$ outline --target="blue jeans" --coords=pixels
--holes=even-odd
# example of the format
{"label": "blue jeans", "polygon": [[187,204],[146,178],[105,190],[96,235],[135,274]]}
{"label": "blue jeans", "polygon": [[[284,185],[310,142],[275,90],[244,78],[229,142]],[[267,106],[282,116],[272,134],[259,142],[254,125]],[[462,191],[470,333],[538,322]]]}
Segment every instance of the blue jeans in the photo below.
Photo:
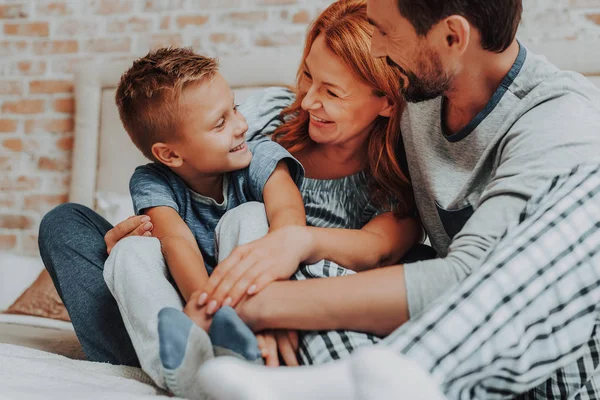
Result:
{"label": "blue jeans", "polygon": [[108,258],[104,236],[113,226],[92,210],[79,204],[68,203],[59,206],[47,214],[42,220],[38,239],[41,256],[58,292],[68,311],[78,338],[82,345],[88,360],[121,365],[139,366],[139,362],[122,320],[117,304],[106,286],[103,276],[104,261]]}

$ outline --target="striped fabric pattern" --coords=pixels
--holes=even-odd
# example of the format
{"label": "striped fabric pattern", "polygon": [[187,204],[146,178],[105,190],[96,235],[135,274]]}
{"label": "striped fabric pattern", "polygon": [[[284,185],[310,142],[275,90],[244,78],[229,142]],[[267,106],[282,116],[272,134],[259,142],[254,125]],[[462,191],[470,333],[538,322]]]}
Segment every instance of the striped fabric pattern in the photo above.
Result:
{"label": "striped fabric pattern", "polygon": [[383,342],[421,364],[441,385],[449,399],[600,399],[600,166],[581,166],[569,174],[555,178],[545,189],[530,199],[518,223],[511,227],[488,254],[480,267],[450,294],[439,300],[418,318],[405,324]]}

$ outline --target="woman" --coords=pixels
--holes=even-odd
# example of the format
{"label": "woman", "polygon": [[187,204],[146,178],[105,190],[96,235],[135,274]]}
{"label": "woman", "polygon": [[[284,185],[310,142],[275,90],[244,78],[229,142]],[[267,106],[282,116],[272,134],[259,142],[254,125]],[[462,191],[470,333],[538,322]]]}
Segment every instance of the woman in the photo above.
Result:
{"label": "woman", "polygon": [[[395,151],[400,139],[393,117],[398,113],[400,76],[382,60],[373,60],[367,52],[372,29],[366,22],[365,1],[344,1],[331,5],[311,29],[299,81],[298,99],[287,112],[286,122],[276,134],[277,140],[292,151],[305,166],[309,182],[320,188],[320,195],[335,187],[332,204],[341,204],[335,196],[351,188],[355,193],[344,200],[361,200],[362,215],[348,227],[347,208],[338,213],[334,206],[328,214],[347,228],[360,229],[371,219],[382,221],[380,235],[392,236],[394,243],[379,253],[387,253],[388,257],[360,261],[371,267],[396,261],[414,242],[421,233],[412,219],[398,221],[386,208],[375,205],[387,203],[390,196],[397,199],[396,213],[410,213],[406,182],[398,166]],[[137,366],[137,360],[116,305],[104,283],[102,269],[108,251],[117,240],[127,235],[140,235],[152,228],[143,215],[132,218],[114,227],[92,211],[80,205],[62,205],[47,215],[40,226],[40,249],[42,257],[69,312],[79,338],[90,360]],[[314,330],[350,329],[382,335],[390,332],[408,318],[402,271],[400,267],[382,269],[331,279],[278,282],[271,283],[265,289],[238,305],[238,312],[255,331],[271,328]],[[297,263],[280,251],[273,254],[271,260],[296,267]],[[378,203],[370,202],[369,190],[377,194]],[[339,26],[326,32],[319,38],[321,30],[329,26]],[[353,63],[359,67],[359,74],[346,66]],[[332,258],[345,254],[345,249],[338,249]],[[323,37],[331,38],[335,46],[327,43]],[[260,243],[270,244],[272,239],[268,237]],[[355,29],[344,29],[344,24],[351,24]],[[305,136],[310,113],[312,119]],[[312,206],[309,202],[306,206],[309,214]],[[311,186],[304,193],[315,192]],[[400,236],[400,231],[414,233]]]}

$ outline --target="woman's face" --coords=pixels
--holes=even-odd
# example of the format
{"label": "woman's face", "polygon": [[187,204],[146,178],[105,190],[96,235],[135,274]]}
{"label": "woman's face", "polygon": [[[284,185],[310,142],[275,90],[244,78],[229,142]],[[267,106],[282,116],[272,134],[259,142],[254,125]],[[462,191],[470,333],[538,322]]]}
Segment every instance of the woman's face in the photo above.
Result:
{"label": "woman's face", "polygon": [[378,97],[374,95],[372,87],[357,78],[349,68],[326,46],[324,38],[320,35],[313,43],[304,64],[304,75],[300,85],[300,91],[306,94],[301,104],[302,108],[310,114],[309,135],[313,141],[320,144],[345,145],[353,143],[360,146],[369,133],[373,123],[379,115],[389,117],[393,109],[386,97]]}

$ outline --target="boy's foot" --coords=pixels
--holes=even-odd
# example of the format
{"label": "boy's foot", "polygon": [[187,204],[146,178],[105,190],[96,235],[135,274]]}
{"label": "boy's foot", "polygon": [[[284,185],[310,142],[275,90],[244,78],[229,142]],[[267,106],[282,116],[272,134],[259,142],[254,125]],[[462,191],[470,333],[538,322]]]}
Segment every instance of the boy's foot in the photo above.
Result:
{"label": "boy's foot", "polygon": [[208,399],[201,385],[196,384],[199,367],[207,361],[214,358],[213,346],[207,333],[199,327],[183,312],[174,308],[164,308],[158,313],[158,328],[160,352],[160,357],[167,387],[175,396],[193,399]]}
{"label": "boy's foot", "polygon": [[233,308],[226,306],[219,309],[214,315],[208,334],[213,346],[215,356],[222,356],[224,355],[237,357],[251,362],[262,363],[262,359],[257,340],[255,335],[250,329],[239,317]]}

